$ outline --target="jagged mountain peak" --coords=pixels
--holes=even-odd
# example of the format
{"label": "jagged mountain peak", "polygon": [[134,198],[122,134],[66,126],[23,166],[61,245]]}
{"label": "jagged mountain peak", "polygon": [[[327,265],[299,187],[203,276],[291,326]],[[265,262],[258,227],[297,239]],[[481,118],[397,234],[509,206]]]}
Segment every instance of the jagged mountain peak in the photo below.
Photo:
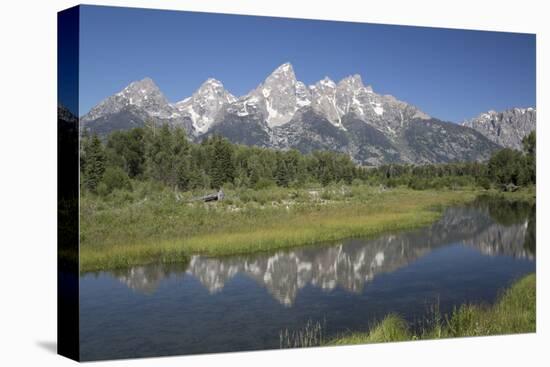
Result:
{"label": "jagged mountain peak", "polygon": [[156,84],[152,78],[148,77],[144,77],[143,79],[132,82],[129,86],[147,86],[155,88],[158,88]]}
{"label": "jagged mountain peak", "polygon": [[316,83],[313,87],[316,88],[323,88],[321,89],[328,88],[332,88],[330,89],[336,88],[336,84],[332,79],[327,76],[326,75],[323,79]]}
{"label": "jagged mountain peak", "polygon": [[188,102],[193,99],[195,99],[200,96],[203,96],[209,99],[221,98],[224,103],[231,102],[235,101],[236,99],[230,92],[225,89],[222,82],[214,78],[209,78],[202,83],[198,89],[194,92],[192,96],[185,99],[175,104],[177,105]]}
{"label": "jagged mountain peak", "polygon": [[506,115],[510,116],[513,115],[536,114],[536,108],[532,107],[522,108],[516,107],[501,111],[497,111],[492,109],[481,113],[477,116],[472,119],[468,120],[462,122],[462,124],[467,126],[469,121],[473,121],[476,120],[481,121],[485,121],[490,120],[500,115]]}
{"label": "jagged mountain peak", "polygon": [[240,117],[248,113],[248,105],[254,110],[260,111],[269,127],[279,126],[289,122],[300,105],[307,105],[310,103],[308,93],[303,84],[297,81],[292,65],[289,63],[284,63],[278,67],[253,91],[239,101],[239,105]]}
{"label": "jagged mountain peak", "polygon": [[294,70],[292,64],[289,62],[285,62],[276,68],[272,73],[272,75],[275,74],[282,74],[295,76]]}
{"label": "jagged mountain peak", "polygon": [[338,84],[339,85],[348,86],[352,87],[356,89],[364,88],[364,87],[361,76],[359,74],[355,74],[346,77],[341,80]]}
{"label": "jagged mountain peak", "polygon": [[212,77],[210,77],[206,79],[201,86],[208,85],[218,85],[223,87],[223,83],[220,81]]}
{"label": "jagged mountain peak", "polygon": [[155,82],[149,77],[143,77],[145,78],[139,80],[135,80],[131,82],[118,93],[120,93],[124,91],[135,90],[139,88],[146,88],[151,89],[158,88]]}
{"label": "jagged mountain peak", "polygon": [[149,77],[146,77],[140,80],[132,82],[116,95],[132,95],[136,96],[140,95],[146,95],[156,93],[162,95],[159,88],[153,80]]}
{"label": "jagged mountain peak", "polygon": [[206,132],[215,121],[217,116],[220,112],[227,104],[235,102],[236,98],[224,88],[223,84],[219,80],[212,78],[208,78],[191,96],[175,104],[175,106],[182,115],[190,118],[194,129],[194,133],[198,134]]}
{"label": "jagged mountain peak", "polygon": [[173,117],[174,109],[152,79],[148,77],[131,83],[119,92],[103,100],[89,111],[82,119],[85,122],[94,120],[107,115],[116,114],[131,107],[137,107],[146,111],[150,116],[161,118],[168,118]]}
{"label": "jagged mountain peak", "polygon": [[285,63],[274,70],[264,81],[260,86],[265,89],[272,87],[278,88],[283,87],[290,87],[294,86],[297,82],[295,74],[292,65],[289,63]]}
{"label": "jagged mountain peak", "polygon": [[504,116],[509,117],[513,115],[526,115],[524,114],[532,115],[536,115],[536,108],[532,107],[522,108],[516,107],[500,111],[496,111],[492,109],[481,113],[475,117],[471,119],[463,121],[462,124],[464,126],[469,126],[473,123],[478,123],[482,122],[487,123],[494,119],[500,119]]}
{"label": "jagged mountain peak", "polygon": [[192,140],[197,140],[209,134],[221,134],[236,143],[284,149],[296,148],[303,152],[326,149],[344,152],[360,164],[375,165],[391,162],[424,163],[486,159],[494,149],[511,144],[515,147],[518,141],[534,128],[536,110],[532,108],[516,108],[505,113],[490,111],[475,124],[465,125],[474,128],[477,132],[465,127],[432,119],[417,108],[392,96],[375,93],[370,85],[366,87],[360,74],[352,74],[336,82],[327,76],[309,86],[298,80],[290,63],[284,63],[276,68],[267,78],[248,94],[237,98],[226,90],[222,82],[214,78],[207,78],[191,96],[176,103],[169,103],[151,78],[146,78],[130,83],[126,88],[102,101],[81,119],[86,127],[101,134],[144,125],[148,120],[184,127]]}
{"label": "jagged mountain peak", "polygon": [[362,92],[367,93],[373,93],[373,89],[371,85],[364,86],[362,78],[359,74],[355,74],[346,77],[341,80],[337,85],[338,88],[345,88],[352,91],[356,93]]}
{"label": "jagged mountain peak", "polygon": [[236,98],[229,93],[225,88],[222,82],[214,78],[210,77],[201,84],[201,85],[195,93],[206,92],[221,92],[225,94],[231,95],[235,100]]}
{"label": "jagged mountain peak", "polygon": [[310,87],[312,98],[312,107],[315,112],[325,116],[327,120],[340,129],[344,129],[341,118],[341,111],[338,109],[336,99],[337,86],[335,82],[326,75],[324,78]]}
{"label": "jagged mountain peak", "polygon": [[498,112],[493,110],[485,112],[472,119],[464,121],[462,125],[476,130],[490,140],[502,146],[517,149],[521,149],[522,144],[521,142],[523,138],[536,128],[536,109],[532,107],[526,108],[514,108]]}

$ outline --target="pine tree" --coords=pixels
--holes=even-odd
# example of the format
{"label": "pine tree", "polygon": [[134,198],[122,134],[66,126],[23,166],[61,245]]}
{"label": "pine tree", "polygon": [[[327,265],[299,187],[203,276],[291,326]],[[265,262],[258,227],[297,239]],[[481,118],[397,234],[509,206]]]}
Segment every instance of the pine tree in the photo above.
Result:
{"label": "pine tree", "polygon": [[89,143],[85,146],[84,153],[84,183],[87,189],[93,192],[96,192],[98,186],[102,179],[105,169],[105,153],[101,142],[97,135],[94,135]]}
{"label": "pine tree", "polygon": [[232,158],[232,154],[233,152],[231,144],[225,139],[221,138],[220,136],[213,137],[213,152],[211,166],[211,182],[212,188],[218,189],[222,187],[225,182],[233,182],[235,175],[235,169]]}
{"label": "pine tree", "polygon": [[287,187],[288,187],[290,179],[289,178],[289,174],[285,160],[280,154],[277,161],[277,166],[276,170],[275,175],[276,182],[278,186]]}
{"label": "pine tree", "polygon": [[174,173],[173,175],[175,182],[179,189],[186,190],[189,188],[189,184],[191,177],[191,166],[190,147],[186,137],[185,131],[180,126],[174,130],[174,139],[173,152],[172,152],[174,159],[173,165]]}
{"label": "pine tree", "polygon": [[256,185],[262,176],[261,161],[260,163],[258,155],[250,155],[252,156],[248,157],[247,163],[249,182],[252,187]]}
{"label": "pine tree", "polygon": [[175,182],[175,168],[174,145],[174,137],[170,128],[166,123],[159,129],[150,131],[147,135],[148,142],[146,151],[148,171],[149,176],[168,185],[173,185]]}
{"label": "pine tree", "polygon": [[527,180],[532,184],[536,184],[536,134],[534,130],[522,140],[523,149],[526,156],[526,167],[525,165]]}
{"label": "pine tree", "polygon": [[141,128],[136,128],[128,131],[117,131],[112,133],[107,140],[106,149],[106,153],[108,164],[111,165],[118,166],[126,171],[129,177],[134,178],[140,176],[144,173],[145,157],[144,130]]}

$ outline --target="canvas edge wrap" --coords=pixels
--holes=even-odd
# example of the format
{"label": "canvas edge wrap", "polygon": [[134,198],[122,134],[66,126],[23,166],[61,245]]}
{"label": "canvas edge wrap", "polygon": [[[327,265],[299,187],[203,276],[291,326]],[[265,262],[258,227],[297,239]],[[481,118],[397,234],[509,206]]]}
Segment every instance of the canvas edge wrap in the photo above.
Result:
{"label": "canvas edge wrap", "polygon": [[73,360],[80,360],[79,331],[79,119],[79,43],[80,7],[77,6],[58,12],[57,17],[58,26],[57,35],[57,80],[58,84],[57,155],[58,168],[57,175],[58,234],[57,283],[57,353]]}

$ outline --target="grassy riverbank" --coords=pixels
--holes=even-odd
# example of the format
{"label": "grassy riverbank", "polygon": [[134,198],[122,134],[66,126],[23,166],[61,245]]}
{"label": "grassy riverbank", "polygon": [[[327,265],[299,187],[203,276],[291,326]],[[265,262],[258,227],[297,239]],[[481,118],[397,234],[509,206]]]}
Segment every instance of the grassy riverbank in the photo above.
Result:
{"label": "grassy riverbank", "polygon": [[434,321],[433,326],[416,333],[411,330],[405,320],[394,314],[389,315],[369,332],[357,332],[332,340],[327,344],[334,345],[342,345],[401,341],[423,339],[436,339],[454,337],[481,336],[536,332],[536,278],[534,273],[519,280],[506,290],[495,304],[491,306],[475,305],[463,305],[454,312],[448,318]]}
{"label": "grassy riverbank", "polygon": [[107,200],[94,196],[82,197],[81,214],[81,267],[83,271],[104,269],[162,261],[167,262],[179,261],[194,253],[213,255],[227,255],[285,248],[358,236],[368,236],[387,231],[403,230],[429,224],[438,218],[443,207],[473,200],[479,192],[474,190],[433,190],[417,191],[405,188],[385,189],[363,185],[357,186],[332,186],[315,189],[294,189],[272,188],[261,190],[226,190],[227,199],[218,203],[206,203],[189,201],[198,193],[177,194],[169,190],[160,190],[143,184],[131,193],[114,194]]}

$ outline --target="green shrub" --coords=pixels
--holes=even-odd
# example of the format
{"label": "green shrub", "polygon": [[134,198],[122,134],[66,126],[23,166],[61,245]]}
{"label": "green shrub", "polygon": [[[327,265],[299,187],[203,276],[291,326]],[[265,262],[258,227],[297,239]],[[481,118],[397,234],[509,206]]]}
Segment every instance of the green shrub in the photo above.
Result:
{"label": "green shrub", "polygon": [[491,189],[491,181],[487,178],[488,177],[482,176],[478,178],[477,179],[477,184],[483,188],[483,189],[487,190]]}
{"label": "green shrub", "polygon": [[105,171],[102,181],[98,187],[98,193],[102,196],[104,196],[111,193],[115,190],[125,190],[132,191],[132,186],[130,180],[128,176],[124,170],[118,167],[108,167]]}
{"label": "green shrub", "polygon": [[266,189],[271,187],[275,186],[275,182],[272,180],[265,178],[260,178],[256,184],[254,186],[255,189],[258,190]]}
{"label": "green shrub", "polygon": [[107,186],[104,182],[101,182],[97,187],[96,192],[97,190],[98,195],[99,195],[103,197],[107,196],[110,193]]}

